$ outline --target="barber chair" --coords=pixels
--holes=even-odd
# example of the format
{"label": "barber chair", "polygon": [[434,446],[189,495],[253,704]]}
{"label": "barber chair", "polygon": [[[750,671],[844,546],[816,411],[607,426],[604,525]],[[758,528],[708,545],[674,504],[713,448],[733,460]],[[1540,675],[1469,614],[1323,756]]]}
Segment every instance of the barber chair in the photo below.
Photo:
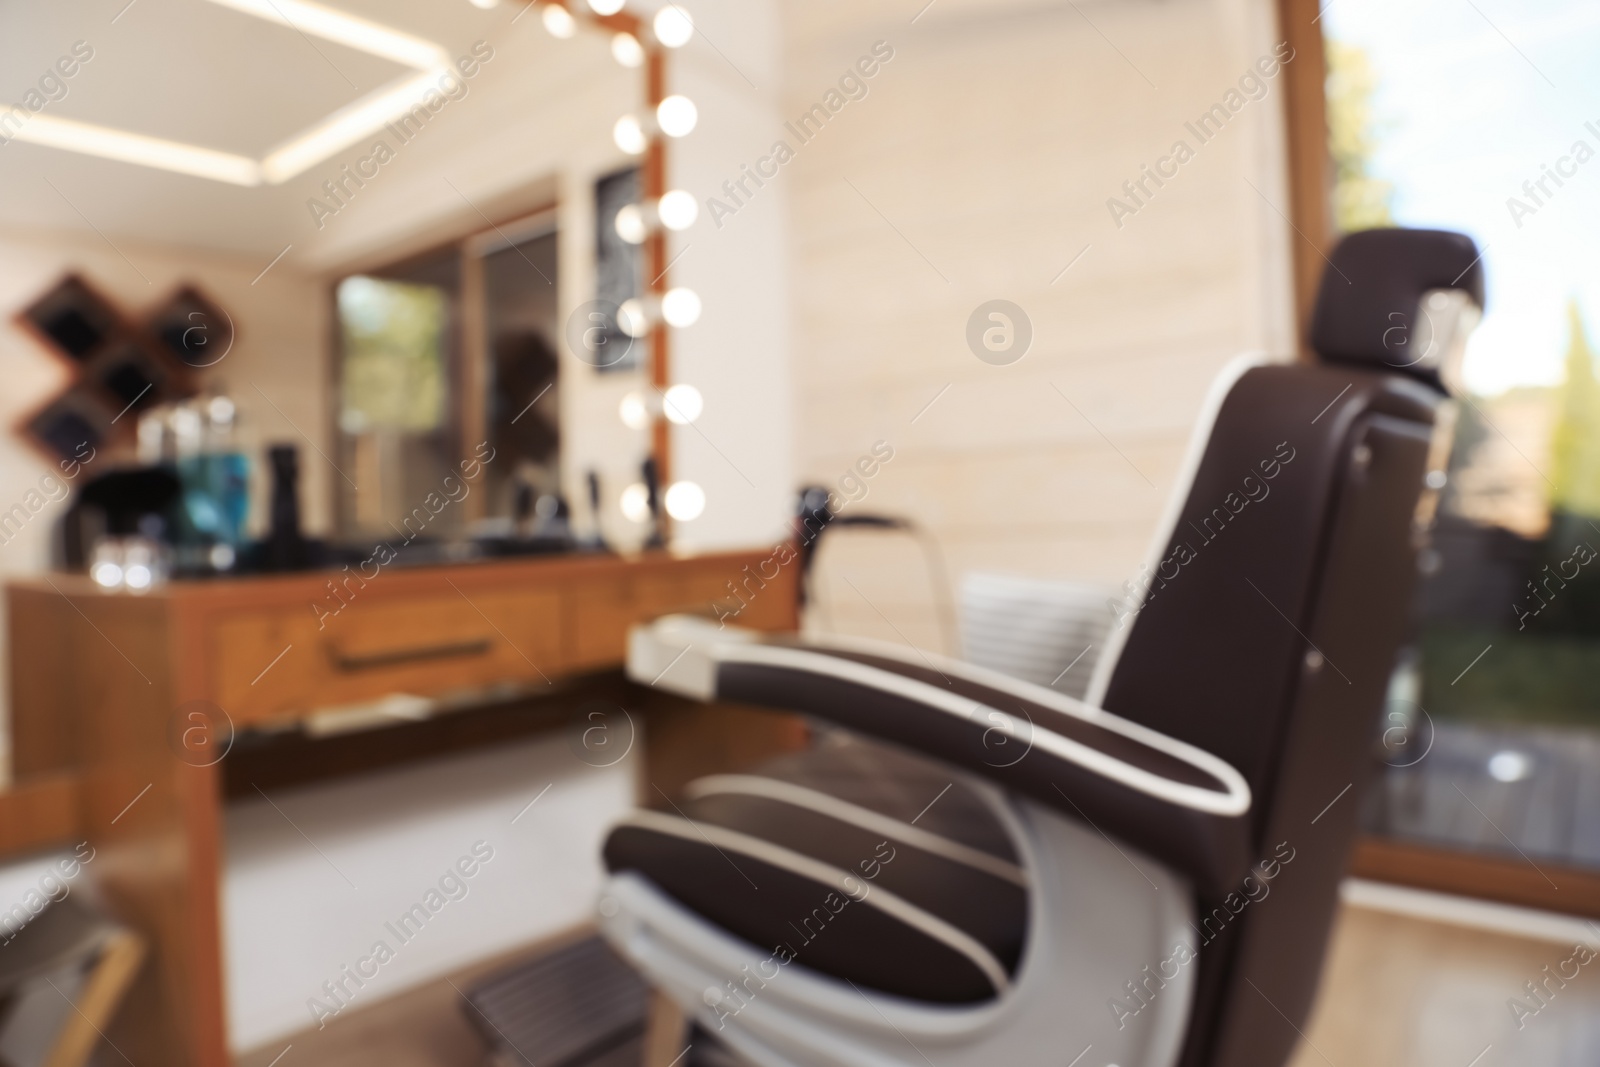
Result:
{"label": "barber chair", "polygon": [[1449,398],[1465,337],[1484,301],[1479,255],[1470,238],[1447,232],[1386,229],[1346,236],[1321,283],[1306,362],[1238,361],[1214,385],[1147,563],[1106,608],[1114,626],[1084,700],[943,656],[885,643],[762,636],[687,616],[665,617],[632,632],[627,670],[635,680],[700,700],[726,700],[803,713],[816,721],[813,746],[751,773],[702,777],[662,811],[636,811],[613,828],[603,849],[609,875],[598,904],[602,934],[657,992],[656,1023],[681,1015],[684,1037],[654,1037],[665,1063],[687,1045],[715,1043],[719,1060],[773,1067],[1017,1067],[1282,1067],[1311,1011],[1388,681],[1407,627],[1417,551],[1426,535],[1448,446]]}

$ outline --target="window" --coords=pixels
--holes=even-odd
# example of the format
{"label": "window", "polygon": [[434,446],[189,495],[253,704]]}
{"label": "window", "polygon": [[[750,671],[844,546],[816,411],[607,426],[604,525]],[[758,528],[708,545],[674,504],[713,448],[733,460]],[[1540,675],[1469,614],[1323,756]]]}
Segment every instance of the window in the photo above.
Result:
{"label": "window", "polygon": [[1366,828],[1380,839],[1473,855],[1515,866],[1554,888],[1561,870],[1600,870],[1600,394],[1593,341],[1600,318],[1600,213],[1591,191],[1600,176],[1600,116],[1583,111],[1600,79],[1600,9],[1577,0],[1497,2],[1338,0],[1322,9],[1328,69],[1326,96],[1335,224],[1344,231],[1387,225],[1458,230],[1472,236],[1482,251],[1488,286],[1486,316],[1469,344],[1457,434],[1432,549],[1425,552],[1413,642],[1396,675],[1386,719],[1384,779],[1367,801]]}

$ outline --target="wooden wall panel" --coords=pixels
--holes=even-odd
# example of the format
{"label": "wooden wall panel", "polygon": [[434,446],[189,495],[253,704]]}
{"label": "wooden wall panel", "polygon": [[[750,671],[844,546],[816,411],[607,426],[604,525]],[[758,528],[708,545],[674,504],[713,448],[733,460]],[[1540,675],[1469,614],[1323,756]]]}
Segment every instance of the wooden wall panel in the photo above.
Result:
{"label": "wooden wall panel", "polygon": [[[793,232],[797,456],[801,477],[837,488],[844,471],[881,438],[897,452],[849,509],[912,517],[944,544],[953,581],[967,570],[1001,570],[1046,579],[1126,578],[1137,570],[1210,382],[1227,361],[1249,349],[1291,359],[1294,349],[1291,227],[1283,126],[1288,66],[1132,216],[1113,220],[1107,202],[1187,133],[1185,128],[1279,42],[1275,0],[1225,0],[1204,4],[1105,4],[1079,12],[1070,5],[940,2],[909,24],[870,4],[817,0],[782,7],[788,67],[785,114],[803,114],[851,61],[881,39],[895,52],[870,81],[870,94],[839,112],[784,168]],[[1004,367],[981,362],[964,339],[970,315],[993,298],[1019,304],[1034,328],[1027,355]],[[879,572],[910,611],[894,618],[909,634],[933,609],[918,550],[905,540]],[[1145,476],[1132,472],[1117,449],[1136,459]]]}

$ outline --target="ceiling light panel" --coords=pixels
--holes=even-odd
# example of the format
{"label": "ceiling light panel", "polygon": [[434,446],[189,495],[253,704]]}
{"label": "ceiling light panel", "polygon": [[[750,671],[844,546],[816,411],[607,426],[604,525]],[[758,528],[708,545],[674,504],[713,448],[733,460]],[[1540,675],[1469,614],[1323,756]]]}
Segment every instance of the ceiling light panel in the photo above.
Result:
{"label": "ceiling light panel", "polygon": [[34,116],[12,135],[12,139],[244,186],[260,185],[263,168],[254,160],[246,157],[43,114]]}
{"label": "ceiling light panel", "polygon": [[414,107],[453,68],[448,50],[434,42],[307,0],[209,0],[217,6],[251,15],[309,36],[314,36],[420,71],[382,85],[278,145],[260,162],[250,157],[50,115],[34,115],[12,138],[26,142],[243,186],[284,182],[379,130]]}
{"label": "ceiling light panel", "polygon": [[215,4],[407,66],[421,70],[450,66],[451,56],[438,44],[362,18],[306,0],[209,0]]}

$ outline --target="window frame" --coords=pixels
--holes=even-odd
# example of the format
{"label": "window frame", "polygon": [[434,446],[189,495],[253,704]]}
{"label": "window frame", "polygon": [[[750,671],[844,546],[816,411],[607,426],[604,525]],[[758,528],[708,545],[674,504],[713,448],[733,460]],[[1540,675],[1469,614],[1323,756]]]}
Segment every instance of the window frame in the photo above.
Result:
{"label": "window frame", "polygon": [[[1286,146],[1290,196],[1290,220],[1295,233],[1292,257],[1299,356],[1308,359],[1310,321],[1327,252],[1338,238],[1332,217],[1333,167],[1329,147],[1325,92],[1326,64],[1319,0],[1276,0],[1280,34],[1294,48],[1295,60],[1286,66]],[[1362,832],[1355,841],[1348,872],[1351,876],[1416,888],[1586,917],[1600,917],[1600,870],[1584,869],[1417,843]]]}

